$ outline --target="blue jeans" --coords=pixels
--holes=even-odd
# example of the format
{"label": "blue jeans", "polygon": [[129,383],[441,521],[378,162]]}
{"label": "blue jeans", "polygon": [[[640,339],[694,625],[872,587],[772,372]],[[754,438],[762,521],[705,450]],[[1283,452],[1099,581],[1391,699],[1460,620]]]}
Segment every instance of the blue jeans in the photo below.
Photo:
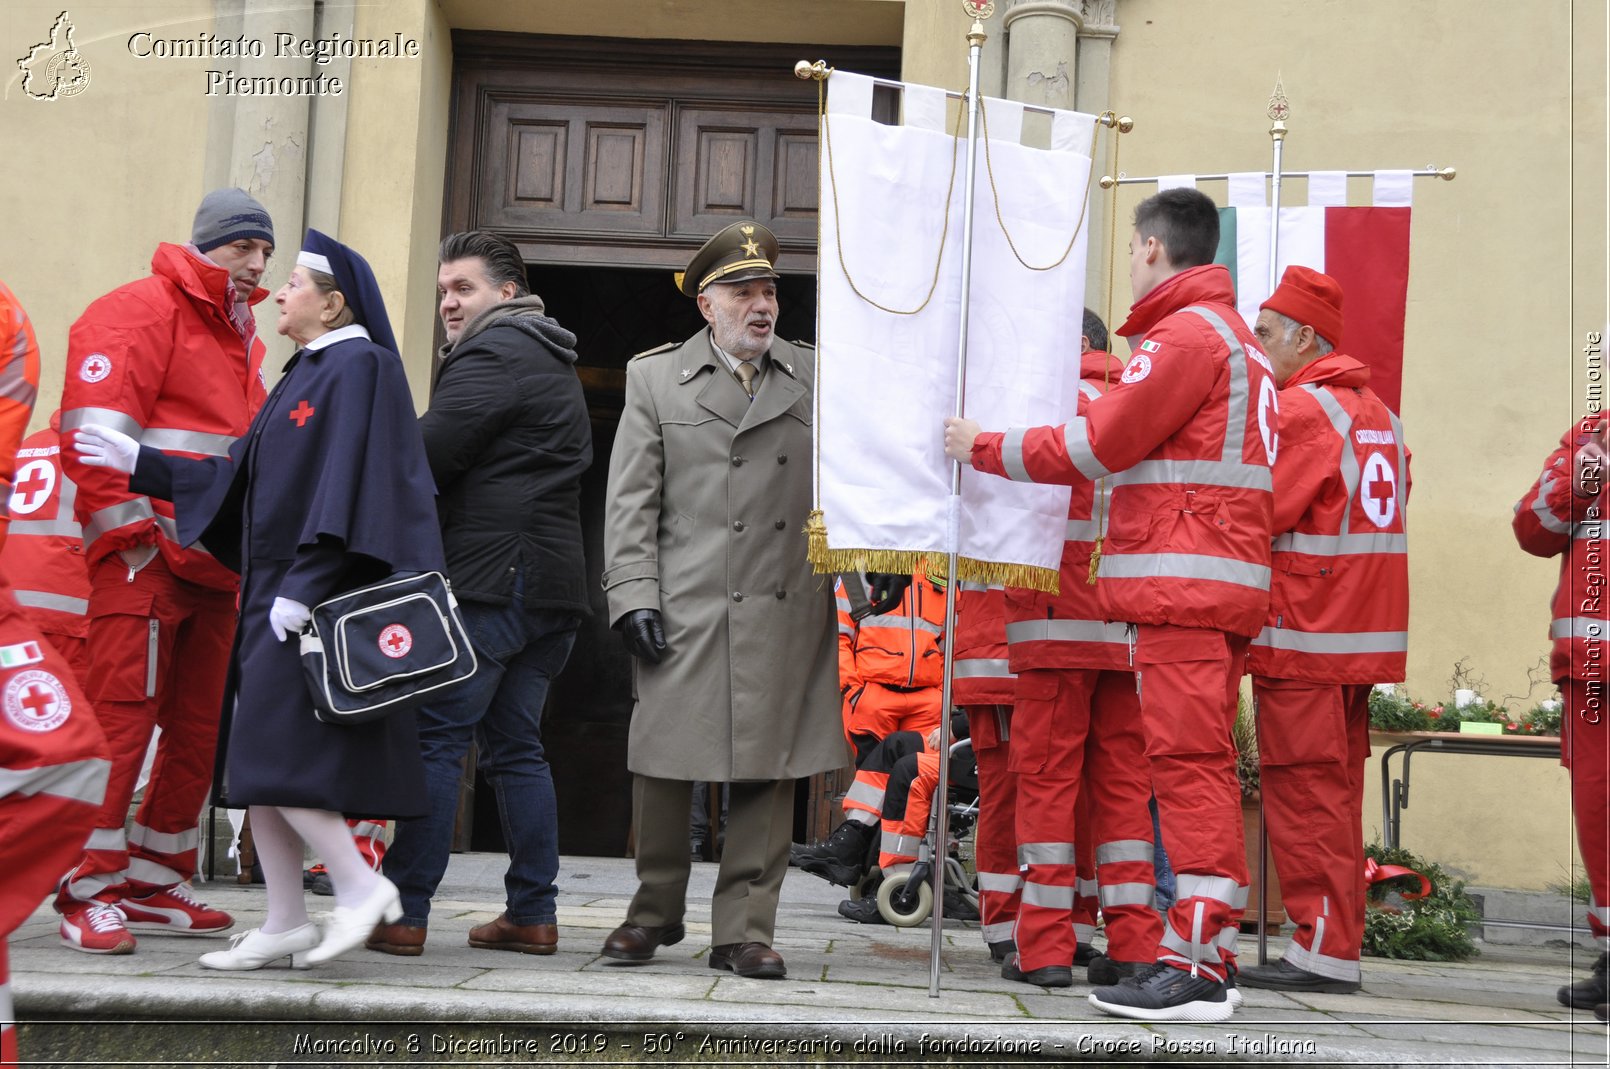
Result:
{"label": "blue jeans", "polygon": [[383,873],[400,888],[404,924],[426,927],[431,899],[447,867],[455,822],[463,758],[473,737],[478,747],[478,765],[495,792],[510,863],[505,878],[508,917],[517,925],[554,923],[558,861],[556,798],[550,769],[541,743],[540,720],[550,682],[563,669],[576,637],[580,617],[570,612],[526,608],[521,583],[517,581],[512,602],[502,606],[465,601],[459,607],[479,664],[476,675],[449,699],[420,709],[418,723],[429,798],[429,816],[399,823],[394,840],[383,861]]}
{"label": "blue jeans", "polygon": [[1173,906],[1176,899],[1176,878],[1165,845],[1162,833],[1156,799],[1152,797],[1149,802],[1154,834],[1154,855],[1155,905],[1159,911],[1165,911]]}

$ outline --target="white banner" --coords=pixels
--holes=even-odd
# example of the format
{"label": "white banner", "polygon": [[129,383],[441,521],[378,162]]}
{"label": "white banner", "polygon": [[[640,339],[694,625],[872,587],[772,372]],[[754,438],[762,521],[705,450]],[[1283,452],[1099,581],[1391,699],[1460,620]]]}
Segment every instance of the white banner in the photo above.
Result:
{"label": "white banner", "polygon": [[[937,89],[905,86],[907,126],[873,122],[871,79],[835,71],[828,84],[828,128],[822,156],[817,449],[830,570],[848,570],[859,557],[878,570],[906,570],[916,556],[948,553],[950,463],[943,453],[942,419],[954,412],[957,380],[966,145],[934,122]],[[973,236],[965,413],[992,430],[1066,422],[1076,408],[1085,285],[1092,116],[1062,111],[1050,116],[1050,149],[1018,144],[1020,127],[1032,126],[1019,103],[984,99],[991,141],[979,145]],[[1018,483],[969,471],[963,471],[958,544],[961,578],[1052,586],[1060,566],[1069,489]]]}

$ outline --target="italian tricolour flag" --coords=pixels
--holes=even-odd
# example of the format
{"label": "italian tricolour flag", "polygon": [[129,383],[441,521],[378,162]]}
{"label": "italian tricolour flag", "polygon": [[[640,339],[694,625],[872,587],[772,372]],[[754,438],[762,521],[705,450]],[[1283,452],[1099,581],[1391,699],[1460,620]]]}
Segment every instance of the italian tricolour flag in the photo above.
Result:
{"label": "italian tricolour flag", "polygon": [[[1344,334],[1339,349],[1372,368],[1371,387],[1394,412],[1400,410],[1409,255],[1411,174],[1382,171],[1373,176],[1373,206],[1347,206],[1347,179],[1342,172],[1315,172],[1308,179],[1309,204],[1281,208],[1277,280],[1287,267],[1297,263],[1336,278],[1344,293]],[[1255,322],[1260,305],[1271,294],[1269,265],[1270,225],[1266,173],[1230,175],[1227,207],[1221,209],[1221,231],[1217,262],[1227,265],[1235,282],[1238,310],[1249,325]]]}

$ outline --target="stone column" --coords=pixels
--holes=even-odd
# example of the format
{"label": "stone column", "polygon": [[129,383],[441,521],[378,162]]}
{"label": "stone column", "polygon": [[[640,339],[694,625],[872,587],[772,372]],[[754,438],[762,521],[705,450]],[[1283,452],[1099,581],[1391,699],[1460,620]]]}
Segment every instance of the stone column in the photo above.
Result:
{"label": "stone column", "polygon": [[1078,38],[1083,19],[1083,6],[1076,0],[1018,0],[1005,11],[1002,22],[1008,34],[1004,97],[1026,103],[1072,110],[1075,106],[1075,81],[1077,72]]}
{"label": "stone column", "polygon": [[[1095,115],[1114,107],[1110,100],[1112,49],[1120,28],[1115,23],[1117,0],[1083,0],[1084,17],[1079,35],[1075,106],[1078,111]],[[1088,248],[1088,269],[1087,296],[1090,306],[1106,317],[1107,295],[1109,213],[1108,209],[1109,193],[1098,188],[1090,206],[1090,240]],[[1113,315],[1120,320],[1128,305],[1128,289],[1117,270],[1114,274]],[[1104,130],[1099,140],[1096,175],[1111,173],[1111,162],[1105,150],[1111,136]],[[1117,248],[1123,249],[1129,237],[1123,220],[1119,219],[1116,237]]]}

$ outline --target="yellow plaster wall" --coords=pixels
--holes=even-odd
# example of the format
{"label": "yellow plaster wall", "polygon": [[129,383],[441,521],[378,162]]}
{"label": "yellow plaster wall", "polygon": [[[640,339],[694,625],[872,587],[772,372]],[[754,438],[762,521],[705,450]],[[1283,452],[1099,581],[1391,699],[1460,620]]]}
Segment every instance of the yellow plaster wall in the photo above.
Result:
{"label": "yellow plaster wall", "polygon": [[[892,44],[901,40],[904,4],[895,0],[727,0],[715,4],[705,0],[594,0],[583,5],[561,0],[530,0],[516,5],[503,0],[440,0],[440,7],[454,28],[515,32],[681,40],[798,41],[829,44]],[[958,0],[913,0],[920,5],[943,4],[959,10]]]}
{"label": "yellow plaster wall", "polygon": [[152,255],[160,241],[186,242],[202,188],[208,122],[202,64],[134,58],[125,44],[132,34],[146,30],[166,36],[192,36],[213,26],[212,5],[206,0],[155,0],[138,4],[100,0],[72,3],[73,42],[89,65],[89,86],[77,96],[49,101],[30,100],[23,92],[15,60],[46,39],[63,5],[59,0],[9,0],[0,6],[0,126],[7,166],[0,173],[0,275],[21,299],[35,326],[42,353],[41,387],[33,427],[43,426],[60,399],[68,327],[95,297],[148,273]]}

